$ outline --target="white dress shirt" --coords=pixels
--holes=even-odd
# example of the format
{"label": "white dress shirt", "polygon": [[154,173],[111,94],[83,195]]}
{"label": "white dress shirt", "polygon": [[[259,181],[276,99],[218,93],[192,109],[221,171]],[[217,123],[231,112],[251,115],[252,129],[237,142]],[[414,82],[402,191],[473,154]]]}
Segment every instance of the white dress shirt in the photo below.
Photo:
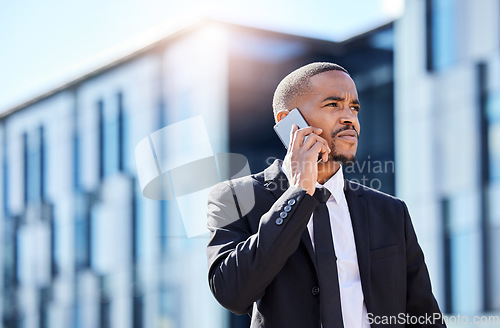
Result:
{"label": "white dress shirt", "polygon": [[[343,318],[344,328],[370,328],[367,319],[367,310],[364,302],[364,298],[361,283],[354,236],[349,210],[343,189],[344,187],[344,180],[342,166],[323,186],[317,183],[317,187],[325,187],[332,193],[326,204],[329,212],[332,234],[335,252],[337,259],[337,267],[339,280],[341,307]],[[314,229],[312,215],[307,226],[313,246],[314,248]]]}

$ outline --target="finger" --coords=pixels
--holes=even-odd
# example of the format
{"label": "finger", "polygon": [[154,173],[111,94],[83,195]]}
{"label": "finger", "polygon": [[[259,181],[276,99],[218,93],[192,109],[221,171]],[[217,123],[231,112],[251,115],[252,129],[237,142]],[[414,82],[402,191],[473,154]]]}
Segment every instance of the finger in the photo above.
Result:
{"label": "finger", "polygon": [[328,154],[331,150],[326,139],[322,138],[322,137],[317,135],[313,133],[313,134],[308,135],[304,143],[303,147],[306,149],[310,149],[316,142],[321,142],[328,150]]}
{"label": "finger", "polygon": [[290,131],[290,140],[289,142],[288,149],[292,148],[293,143],[294,139],[295,133],[298,129],[298,126],[295,124],[293,124]]}
{"label": "finger", "polygon": [[311,134],[312,133],[318,134],[318,135],[322,133],[322,129],[310,126],[300,129],[299,129],[295,132],[295,136],[293,144],[293,148],[296,149],[300,148],[303,144],[306,136]]}
{"label": "finger", "polygon": [[328,160],[328,157],[329,153],[323,152],[322,155],[322,160],[325,164]]}
{"label": "finger", "polygon": [[322,142],[318,141],[309,149],[308,154],[308,156],[312,156],[315,162],[318,158],[318,154],[321,153],[322,155],[322,159],[326,162],[328,158],[328,153],[329,155],[330,151]]}
{"label": "finger", "polygon": [[305,140],[304,143],[304,147],[307,149],[312,147],[316,142],[320,142],[324,144],[329,150],[330,148],[327,141],[322,137],[313,133],[309,135],[307,135]]}

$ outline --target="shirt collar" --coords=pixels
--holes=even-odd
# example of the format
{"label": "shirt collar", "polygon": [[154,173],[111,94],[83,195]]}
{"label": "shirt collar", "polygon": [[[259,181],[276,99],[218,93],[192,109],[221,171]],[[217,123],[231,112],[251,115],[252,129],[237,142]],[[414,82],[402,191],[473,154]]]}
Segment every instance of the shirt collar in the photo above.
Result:
{"label": "shirt collar", "polygon": [[322,187],[326,188],[330,191],[331,195],[330,197],[333,197],[336,203],[339,204],[342,198],[343,194],[344,180],[342,166],[340,166],[336,173],[322,185],[317,182],[317,187]]}
{"label": "shirt collar", "polygon": [[[341,164],[336,173],[322,185],[316,182],[316,187],[322,187],[326,188],[330,191],[331,195],[329,200],[333,197],[336,203],[340,203],[343,195],[344,181],[342,166]],[[282,165],[281,169],[286,176],[288,177],[286,170]]]}

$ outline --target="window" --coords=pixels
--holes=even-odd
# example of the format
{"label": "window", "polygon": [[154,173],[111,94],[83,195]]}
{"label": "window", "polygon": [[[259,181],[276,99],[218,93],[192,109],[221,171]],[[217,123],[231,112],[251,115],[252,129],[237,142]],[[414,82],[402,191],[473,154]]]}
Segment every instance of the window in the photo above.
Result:
{"label": "window", "polygon": [[12,217],[8,220],[5,220],[3,224],[3,231],[5,240],[3,244],[3,285],[5,289],[5,294],[11,297],[10,292],[14,293],[15,288],[18,284],[18,252],[19,254],[18,235],[19,217]]}
{"label": "window", "polygon": [[97,115],[98,123],[97,121],[98,128],[97,133],[98,131],[98,161],[99,159],[98,167],[98,171],[100,180],[102,180],[104,176],[104,161],[105,163],[104,156],[105,152],[104,145],[104,103],[102,99],[97,101]]}
{"label": "window", "polygon": [[455,13],[454,0],[426,0],[426,21],[427,71],[439,71],[445,69],[454,64],[456,60],[455,17]]}
{"label": "window", "polygon": [[[73,141],[72,139],[73,145],[73,155],[72,153],[73,161],[73,183],[74,191],[77,192],[80,188],[80,180],[81,170],[80,163],[81,159],[80,154],[81,149],[80,146],[80,139],[77,131],[76,129],[73,133]],[[77,126],[76,122],[75,126]],[[75,120],[76,121],[76,117]]]}
{"label": "window", "polygon": [[167,251],[167,245],[168,237],[167,239],[168,231],[167,215],[168,211],[167,206],[167,202],[166,200],[162,200],[160,201],[159,202],[159,220],[160,232],[159,236],[160,240],[160,247],[161,253],[164,257],[165,256]]}
{"label": "window", "polygon": [[61,257],[59,253],[62,252],[58,243],[58,237],[60,237],[61,232],[54,217],[54,211],[53,206],[48,204],[44,204],[44,215],[43,219],[48,221],[49,225],[50,233],[50,262],[51,260],[50,267],[50,274],[52,279],[59,273],[60,269],[60,257]]}
{"label": "window", "polygon": [[490,181],[500,181],[500,92],[495,94],[494,94],[489,97],[486,112],[487,110],[488,132],[487,130],[488,148],[488,159],[489,175]]}
{"label": "window", "polygon": [[28,203],[35,202],[39,202],[41,199],[41,159],[40,148],[41,148],[38,144],[39,140],[31,134],[24,134],[24,141],[26,156],[27,163],[26,164],[26,184],[27,188],[26,193],[27,201]]}
{"label": "window", "polygon": [[39,291],[39,323],[38,327],[43,328],[48,328],[50,325],[50,312],[51,292],[50,287],[42,287]]}
{"label": "window", "polygon": [[40,169],[39,167],[40,175],[40,200],[44,202],[47,198],[47,194],[46,192],[48,179],[47,178],[47,171],[48,166],[46,162],[47,157],[46,134],[45,128],[42,124],[38,129],[37,133],[39,140],[39,145],[38,145],[40,157],[39,161]]}
{"label": "window", "polygon": [[99,327],[104,328],[111,328],[111,308],[110,289],[110,285],[109,276],[102,276],[99,278],[100,290],[99,317],[99,323],[100,323]]}
{"label": "window", "polygon": [[23,186],[24,184],[23,197],[24,204],[25,206],[28,202],[29,178],[29,160],[28,139],[28,135],[26,132],[22,134],[22,141],[23,163]]}
{"label": "window", "polygon": [[25,162],[25,187],[26,185],[25,197],[27,202],[31,203],[35,202],[40,203],[46,200],[47,167],[46,162],[46,139],[44,126],[39,126],[37,129],[23,134],[23,142]]}
{"label": "window", "polygon": [[481,311],[483,306],[482,273],[482,237],[480,219],[480,198],[474,191],[466,190],[454,194],[442,201],[441,208],[444,230],[444,251],[445,258],[444,265],[445,281],[446,313],[473,313]]}
{"label": "window", "polygon": [[75,220],[74,227],[75,236],[74,240],[75,246],[75,264],[77,269],[82,269],[90,267],[90,245],[91,241],[90,212],[91,203],[88,195],[78,194],[76,198]]}
{"label": "window", "polygon": [[117,156],[118,164],[118,170],[123,172],[124,168],[124,159],[127,158],[125,153],[128,149],[126,142],[126,139],[131,131],[125,131],[125,120],[124,103],[123,96],[122,92],[118,92],[117,97],[117,132],[118,152]]}
{"label": "window", "polygon": [[102,100],[98,101],[98,115],[100,154],[100,177],[102,178],[116,173],[124,169],[124,160],[125,152],[127,149],[125,141],[127,137],[126,131],[124,129],[124,123],[126,119],[124,109],[123,93],[118,92],[116,98],[116,108],[107,107]]}
{"label": "window", "polygon": [[444,261],[443,266],[444,264],[444,273],[445,303],[442,311],[446,313],[451,313],[453,308],[452,289],[452,279],[453,281],[451,266],[451,239],[450,214],[450,204],[449,199],[445,198],[446,199],[441,200],[441,212],[443,227],[443,248],[444,252],[443,257]]}
{"label": "window", "polygon": [[142,254],[144,253],[144,242],[143,233],[144,229],[143,224],[143,220],[142,195],[140,189],[134,181],[134,184],[132,196],[132,227],[133,225],[132,234],[132,260],[134,264],[141,261]]}
{"label": "window", "polygon": [[[2,184],[3,192],[3,209],[5,217],[9,217],[10,215],[8,203],[9,203],[9,170],[10,172],[7,157],[8,149],[6,141],[2,144],[3,152],[2,166],[3,180],[3,186]],[[5,141],[5,136],[4,135],[4,139]]]}
{"label": "window", "polygon": [[136,328],[141,328],[143,327],[144,315],[144,295],[140,294],[139,295],[135,294],[134,293],[133,300],[133,327]]}

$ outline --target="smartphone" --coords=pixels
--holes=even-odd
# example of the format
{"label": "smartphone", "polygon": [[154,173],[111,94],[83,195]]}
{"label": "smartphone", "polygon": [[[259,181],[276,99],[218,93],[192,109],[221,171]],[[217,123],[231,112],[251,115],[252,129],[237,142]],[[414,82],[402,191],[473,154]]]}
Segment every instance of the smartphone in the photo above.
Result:
{"label": "smartphone", "polygon": [[[294,108],[293,110],[280,121],[274,125],[274,129],[280,139],[284,145],[287,150],[290,143],[290,133],[293,123],[297,125],[299,129],[310,126],[303,117],[298,108]],[[323,154],[319,153],[317,162],[319,163],[322,159],[322,155]],[[304,142],[307,138],[306,135]]]}
{"label": "smartphone", "polygon": [[284,145],[287,150],[290,142],[290,132],[293,125],[296,124],[299,129],[309,126],[301,114],[297,107],[287,115],[280,121],[274,125],[274,129],[280,139]]}

